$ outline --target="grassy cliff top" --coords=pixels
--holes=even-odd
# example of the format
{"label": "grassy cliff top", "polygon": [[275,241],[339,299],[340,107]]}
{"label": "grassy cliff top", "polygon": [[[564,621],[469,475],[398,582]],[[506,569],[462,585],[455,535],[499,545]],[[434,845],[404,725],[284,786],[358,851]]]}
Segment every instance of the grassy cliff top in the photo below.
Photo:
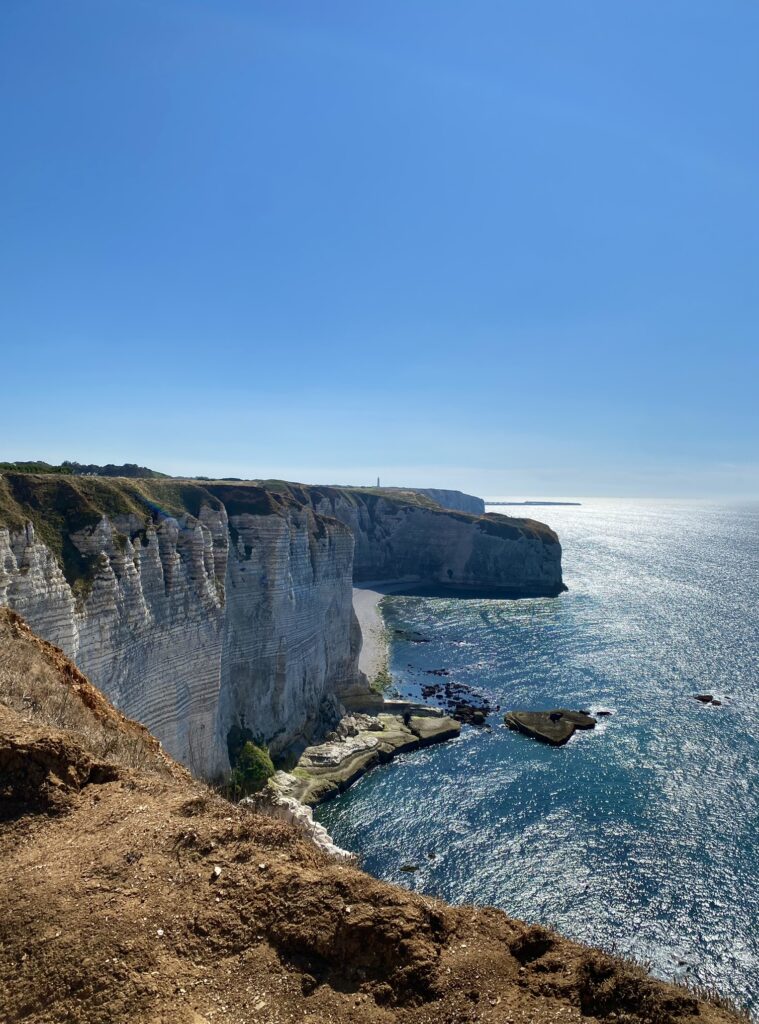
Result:
{"label": "grassy cliff top", "polygon": [[366,507],[373,516],[379,502],[400,508],[414,507],[464,523],[476,524],[483,532],[508,539],[537,538],[546,543],[558,543],[558,536],[547,526],[534,520],[513,518],[496,514],[476,515],[443,509],[436,502],[416,492],[372,488],[305,485],[277,480],[256,481],[202,480],[160,477],[141,478],[80,475],[63,472],[38,473],[0,470],[0,525],[18,532],[31,520],[38,537],[55,553],[70,583],[91,577],[96,567],[80,554],[70,538],[75,532],[96,526],[105,515],[112,521],[129,516],[133,521],[132,536],[165,517],[198,516],[203,505],[217,510],[223,506],[229,515],[284,515],[289,508],[336,506],[337,502]]}
{"label": "grassy cliff top", "polygon": [[218,509],[225,507],[230,515],[248,514],[255,515],[281,514],[288,508],[303,504],[285,490],[278,491],[253,483],[205,482],[176,478],[150,478],[146,479],[71,475],[63,473],[36,473],[0,472],[0,525],[19,531],[31,520],[37,535],[60,556],[64,536],[95,526],[104,518],[135,517],[143,526],[167,517],[199,516],[202,506]]}
{"label": "grassy cliff top", "polygon": [[[189,515],[197,518],[204,506],[214,509],[226,508],[229,515],[284,515],[289,508],[300,508],[305,504],[284,490],[271,490],[255,483],[201,482],[187,479],[154,477],[145,479],[75,475],[61,472],[41,473],[2,471],[0,475],[0,526],[19,532],[31,521],[37,536],[56,556],[68,582],[86,590],[96,573],[97,559],[80,553],[70,536],[81,530],[96,527],[105,515],[113,522],[128,517],[131,521],[127,531],[131,537],[143,535],[145,527],[168,517],[179,518]],[[323,524],[319,517],[315,517],[318,533]]]}

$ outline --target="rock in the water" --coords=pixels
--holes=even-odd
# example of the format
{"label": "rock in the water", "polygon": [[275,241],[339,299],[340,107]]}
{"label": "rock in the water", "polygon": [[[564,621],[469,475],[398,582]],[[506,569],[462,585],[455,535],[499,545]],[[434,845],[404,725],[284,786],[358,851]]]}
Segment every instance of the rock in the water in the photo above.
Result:
{"label": "rock in the water", "polygon": [[593,729],[597,720],[583,711],[573,711],[565,709],[556,709],[549,711],[508,711],[503,719],[509,728],[555,746],[563,745],[572,737],[577,729]]}
{"label": "rock in the water", "polygon": [[452,717],[461,722],[473,725],[484,725],[486,721],[486,710],[463,702],[455,705]]}
{"label": "rock in the water", "polygon": [[424,746],[454,738],[460,734],[460,727],[456,721],[448,717],[438,717],[419,715],[411,715],[408,720],[408,728],[418,737],[420,745]]}
{"label": "rock in the water", "polygon": [[709,706],[719,707],[723,705],[724,702],[710,694],[693,694],[692,698],[705,705],[711,705]]}

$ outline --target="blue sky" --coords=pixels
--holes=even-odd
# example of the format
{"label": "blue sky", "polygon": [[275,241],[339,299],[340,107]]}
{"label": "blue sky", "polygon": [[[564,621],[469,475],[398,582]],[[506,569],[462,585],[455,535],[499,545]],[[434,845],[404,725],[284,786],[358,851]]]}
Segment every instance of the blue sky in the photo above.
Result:
{"label": "blue sky", "polygon": [[0,457],[139,462],[172,472],[363,482],[457,486],[490,495],[759,496],[759,113],[759,7],[750,0],[593,0],[382,0],[266,0],[4,0],[0,10],[0,366]]}

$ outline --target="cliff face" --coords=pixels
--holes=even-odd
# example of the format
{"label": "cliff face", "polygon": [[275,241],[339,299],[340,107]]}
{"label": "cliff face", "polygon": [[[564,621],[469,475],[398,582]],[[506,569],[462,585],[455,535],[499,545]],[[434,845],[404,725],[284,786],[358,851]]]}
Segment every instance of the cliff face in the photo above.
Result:
{"label": "cliff face", "polygon": [[457,490],[448,490],[433,488],[416,488],[417,493],[429,498],[444,508],[476,515],[481,515],[485,513],[485,503],[483,499]]}
{"label": "cliff face", "polygon": [[480,516],[446,510],[415,492],[402,492],[289,485],[289,491],[297,500],[310,503],[318,513],[336,518],[350,527],[355,539],[354,581],[375,581],[411,577],[430,587],[508,596],[556,596],[564,589],[561,572],[561,548],[557,535],[541,522],[492,514]]}
{"label": "cliff face", "polygon": [[40,635],[58,645],[126,713],[149,726],[173,755],[202,775],[212,775],[227,767],[226,737],[232,724],[242,725],[277,751],[304,745],[337,720],[339,693],[357,683],[360,634],[352,605],[352,581],[413,577],[425,584],[514,595],[558,593],[561,588],[560,546],[553,531],[531,521],[448,512],[425,497],[346,489],[158,480],[117,480],[8,474],[0,477],[0,603],[18,611]]}
{"label": "cliff face", "polygon": [[[109,515],[94,513],[94,523],[65,532],[83,514],[77,488],[63,480],[42,513],[41,532],[51,530],[46,516],[57,501],[62,507],[62,543],[73,550],[90,574],[72,579],[73,553],[63,560],[68,580],[57,556],[28,520],[22,529],[0,528],[0,603],[19,611],[39,634],[63,649],[123,711],[148,725],[172,754],[203,775],[215,774],[227,765],[226,736],[231,724],[243,724],[275,750],[306,742],[323,723],[336,720],[335,694],[355,680],[360,639],[351,602],[352,536],[339,522],[319,520],[309,509],[287,501],[274,501],[255,487],[236,497],[231,514],[221,501],[206,491],[195,513],[170,514],[155,502],[139,511],[140,498],[151,499],[137,490],[124,492],[124,504]],[[97,508],[98,484],[92,481],[88,497]],[[31,501],[18,511],[40,519]]]}

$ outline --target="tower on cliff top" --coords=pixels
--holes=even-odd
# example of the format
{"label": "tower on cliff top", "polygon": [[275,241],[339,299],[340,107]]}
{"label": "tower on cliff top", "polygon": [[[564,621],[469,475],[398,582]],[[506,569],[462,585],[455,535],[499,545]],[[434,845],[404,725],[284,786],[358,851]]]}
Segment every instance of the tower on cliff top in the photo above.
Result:
{"label": "tower on cliff top", "polygon": [[378,475],[377,480],[377,488],[380,488],[380,478]]}

